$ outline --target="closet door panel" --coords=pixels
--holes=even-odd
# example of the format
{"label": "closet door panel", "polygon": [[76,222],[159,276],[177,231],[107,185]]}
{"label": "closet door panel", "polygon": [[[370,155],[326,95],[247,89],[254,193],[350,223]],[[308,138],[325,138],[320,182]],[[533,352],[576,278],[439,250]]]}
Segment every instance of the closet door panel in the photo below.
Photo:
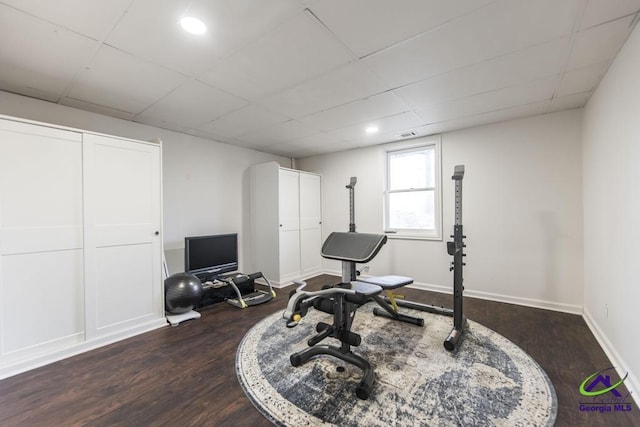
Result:
{"label": "closet door panel", "polygon": [[320,176],[310,174],[300,173],[300,221],[301,225],[300,238],[301,274],[305,276],[313,273],[320,272],[322,267],[321,248],[322,244],[321,229],[321,181]]}
{"label": "closet door panel", "polygon": [[0,364],[30,357],[84,340],[82,154],[81,133],[10,120],[0,119]]}
{"label": "closet door panel", "polygon": [[87,302],[91,315],[87,320],[87,333],[93,336],[107,335],[140,323],[162,317],[164,313],[161,272],[161,207],[160,146],[96,135],[85,135],[85,197],[87,204]]}
{"label": "closet door panel", "polygon": [[300,226],[299,209],[299,173],[287,170],[280,170],[279,181],[279,214],[281,231],[299,230]]}
{"label": "closet door panel", "polygon": [[132,319],[153,313],[154,287],[152,247],[148,244],[136,244],[134,245],[112,246],[101,247],[97,251],[97,271],[99,279],[99,285],[97,289],[97,326],[99,330]]}

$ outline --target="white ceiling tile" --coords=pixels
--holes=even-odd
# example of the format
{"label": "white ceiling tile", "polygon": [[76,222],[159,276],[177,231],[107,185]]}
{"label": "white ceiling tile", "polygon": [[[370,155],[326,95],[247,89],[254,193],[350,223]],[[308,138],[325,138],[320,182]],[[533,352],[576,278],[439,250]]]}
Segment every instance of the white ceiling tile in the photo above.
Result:
{"label": "white ceiling tile", "polygon": [[584,13],[580,27],[580,29],[584,29],[622,17],[627,15],[636,13],[640,8],[640,0],[590,0]]}
{"label": "white ceiling tile", "polygon": [[525,84],[497,90],[435,105],[417,111],[418,115],[428,124],[446,121],[487,112],[495,111],[543,101],[551,99],[559,81],[559,76],[554,76]]}
{"label": "white ceiling tile", "polygon": [[90,62],[99,45],[93,40],[46,22],[0,3],[0,89],[48,100],[55,101],[62,95],[79,70]]}
{"label": "white ceiling tile", "polygon": [[321,132],[306,137],[298,138],[294,140],[295,144],[301,147],[310,147],[321,146],[329,144],[335,144],[343,141],[336,139],[336,137],[325,132]]}
{"label": "white ceiling tile", "polygon": [[280,90],[291,87],[319,76],[330,70],[349,62],[352,58],[346,49],[319,23],[307,13],[301,13],[273,31],[261,37],[229,57],[213,66],[201,79],[215,86],[225,87],[231,92],[249,99],[257,99]]}
{"label": "white ceiling tile", "polygon": [[375,125],[379,128],[378,133],[372,134],[365,133],[365,126],[357,125],[347,127],[328,132],[326,133],[337,140],[353,141],[360,145],[369,145],[383,142],[387,135],[421,126],[425,124],[417,115],[411,112],[405,112],[396,115],[375,119],[366,124]]}
{"label": "white ceiling tile", "polygon": [[252,104],[245,107],[225,115],[209,123],[200,126],[198,129],[228,138],[232,138],[244,134],[279,123],[283,123],[289,120],[289,118],[278,113],[275,113],[255,104]]}
{"label": "white ceiling tile", "polygon": [[630,24],[633,17],[627,17],[591,28],[578,33],[568,62],[567,69],[572,69],[579,68],[612,59],[616,55],[631,31]]}
{"label": "white ceiling tile", "polygon": [[83,69],[69,92],[68,96],[81,100],[119,110],[134,113],[139,113],[188,80],[188,77],[107,46],[103,46],[99,51],[90,66]]}
{"label": "white ceiling tile", "polygon": [[405,103],[392,92],[386,92],[381,94],[340,106],[314,114],[300,118],[299,120],[324,131],[328,131],[356,124],[363,123],[409,111]]}
{"label": "white ceiling tile", "polygon": [[60,100],[60,104],[75,108],[81,110],[93,112],[104,115],[108,116],[115,117],[126,120],[131,120],[136,115],[133,113],[127,112],[88,102],[68,97],[65,97]]}
{"label": "white ceiling tile", "polygon": [[195,80],[192,80],[179,87],[157,102],[136,117],[136,121],[172,124],[180,125],[187,128],[196,128],[217,118],[224,114],[241,108],[248,103],[244,100]]}
{"label": "white ceiling tile", "polygon": [[608,62],[599,63],[589,66],[565,72],[562,79],[561,83],[556,95],[560,97],[578,93],[591,91],[595,88],[609,64],[609,60]]}
{"label": "white ceiling tile", "polygon": [[263,147],[310,136],[320,132],[316,129],[294,120],[276,124],[258,131],[248,133],[238,137],[233,138],[245,144],[249,144],[253,146],[261,146]]}
{"label": "white ceiling tile", "polygon": [[125,12],[132,0],[57,0],[53,1],[33,0],[1,0],[6,4],[68,29],[101,41],[110,31]]}
{"label": "white ceiling tile", "polygon": [[369,70],[358,62],[352,62],[342,67],[331,71],[315,79],[310,80],[292,88],[278,92],[260,101],[274,110],[279,111],[292,117],[299,117],[344,104],[362,98],[382,92],[385,88],[380,79]]}
{"label": "white ceiling tile", "polygon": [[191,76],[198,76],[222,54],[216,49],[214,37],[210,31],[200,36],[193,35],[186,32],[179,26],[178,21],[183,14],[188,10],[189,2],[185,0],[136,0],[126,14],[107,38],[106,43],[119,49]]}
{"label": "white ceiling tile", "polygon": [[529,82],[544,77],[561,73],[563,69],[570,46],[569,38],[567,37],[520,50],[497,58],[452,71],[393,91],[411,107],[419,109],[435,104],[472,95]]}
{"label": "white ceiling tile", "polygon": [[[191,76],[198,76],[213,65],[217,59],[238,49],[251,40],[269,30],[302,9],[300,5],[292,0],[275,0],[269,2],[269,7],[263,7],[263,3],[258,0],[235,0],[231,2],[223,0],[136,0],[108,38],[107,43],[118,48],[158,63]],[[207,32],[200,36],[187,33],[178,25],[179,19],[187,14],[197,16],[207,25]]]}
{"label": "white ceiling tile", "polygon": [[590,98],[592,91],[588,91],[570,95],[558,97],[553,99],[551,103],[551,111],[559,111],[576,108],[584,107]]}
{"label": "white ceiling tile", "polygon": [[315,0],[307,3],[314,14],[352,50],[359,58],[407,39],[486,5],[495,0],[464,0],[452,1],[430,0],[352,0],[348,1],[340,0]]}
{"label": "white ceiling tile", "polygon": [[298,158],[307,156],[316,155],[323,153],[323,148],[329,146],[342,145],[346,143],[343,141],[339,141],[323,133],[312,135],[312,136],[291,141],[273,144],[268,147],[269,151],[288,157]]}
{"label": "white ceiling tile", "polygon": [[473,127],[522,118],[542,114],[549,112],[551,105],[551,101],[542,101],[526,105],[516,106],[495,111],[485,112],[476,115],[459,118],[448,121],[437,123],[432,126],[430,130],[433,133],[437,133],[448,132]]}
{"label": "white ceiling tile", "polygon": [[367,57],[362,61],[393,87],[399,87],[458,68],[470,65],[570,34],[574,26],[577,12],[586,0],[570,0],[559,2],[554,0],[521,1],[501,0],[405,42]]}

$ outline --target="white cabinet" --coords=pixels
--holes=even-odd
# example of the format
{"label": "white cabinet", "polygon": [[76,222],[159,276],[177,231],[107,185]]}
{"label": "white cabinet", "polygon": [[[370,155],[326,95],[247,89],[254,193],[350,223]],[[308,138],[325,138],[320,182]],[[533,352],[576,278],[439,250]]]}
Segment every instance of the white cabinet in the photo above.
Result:
{"label": "white cabinet", "polygon": [[159,144],[129,140],[5,117],[0,120],[0,378],[141,332],[165,325],[161,271],[161,148]]}
{"label": "white cabinet", "polygon": [[321,181],[319,175],[305,172],[282,168],[274,162],[252,166],[250,171],[251,205],[251,233],[253,270],[260,271],[276,286],[282,286],[290,284],[292,280],[312,276],[321,272]]}

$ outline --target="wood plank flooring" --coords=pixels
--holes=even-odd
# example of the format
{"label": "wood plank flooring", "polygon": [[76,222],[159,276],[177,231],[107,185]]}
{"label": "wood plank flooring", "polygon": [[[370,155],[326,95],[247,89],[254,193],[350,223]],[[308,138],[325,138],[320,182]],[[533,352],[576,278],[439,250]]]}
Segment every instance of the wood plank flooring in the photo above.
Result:
{"label": "wood plank flooring", "polygon": [[[266,426],[271,425],[252,405],[242,392],[235,375],[235,353],[240,340],[256,321],[285,307],[290,288],[279,290],[277,299],[269,303],[241,310],[224,303],[203,308],[201,319],[186,322],[176,327],[163,328],[0,381],[0,426],[232,426]],[[469,298],[465,298],[465,313],[467,317],[498,332],[518,345],[532,356],[548,374],[556,389],[559,404],[557,426],[640,426],[640,410],[634,402],[632,412],[585,413],[578,410],[582,398],[577,389],[587,375],[612,365],[580,316]],[[405,289],[406,298],[426,303],[450,306],[451,296],[409,289]],[[315,289],[326,283],[334,283],[336,279],[330,276],[320,276],[309,281],[309,289]]]}

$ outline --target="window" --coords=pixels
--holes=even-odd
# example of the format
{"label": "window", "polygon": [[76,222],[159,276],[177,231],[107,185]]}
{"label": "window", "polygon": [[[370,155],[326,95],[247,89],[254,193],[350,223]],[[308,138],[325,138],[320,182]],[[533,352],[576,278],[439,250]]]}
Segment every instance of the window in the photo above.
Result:
{"label": "window", "polygon": [[386,162],[385,215],[385,231],[404,237],[416,237],[441,239],[440,163],[439,140],[431,140],[429,143],[401,150],[387,151]]}

